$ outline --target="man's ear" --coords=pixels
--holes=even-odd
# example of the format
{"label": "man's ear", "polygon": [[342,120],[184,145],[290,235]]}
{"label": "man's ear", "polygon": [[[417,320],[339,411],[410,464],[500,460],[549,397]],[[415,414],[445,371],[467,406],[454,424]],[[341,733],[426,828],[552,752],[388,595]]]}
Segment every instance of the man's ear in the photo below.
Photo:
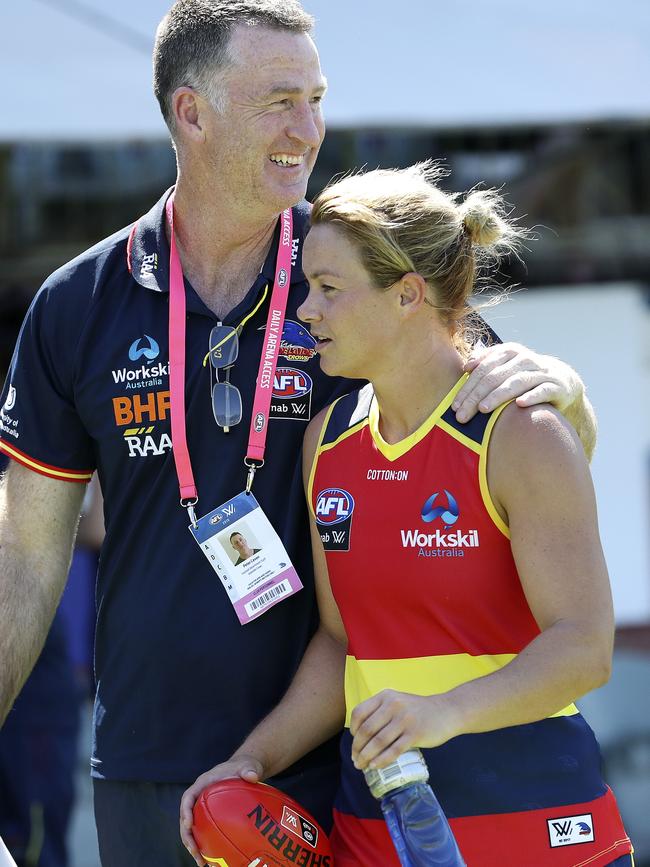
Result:
{"label": "man's ear", "polygon": [[176,128],[179,134],[197,141],[204,140],[205,134],[201,122],[201,98],[192,87],[183,86],[176,89],[172,95],[172,106]]}

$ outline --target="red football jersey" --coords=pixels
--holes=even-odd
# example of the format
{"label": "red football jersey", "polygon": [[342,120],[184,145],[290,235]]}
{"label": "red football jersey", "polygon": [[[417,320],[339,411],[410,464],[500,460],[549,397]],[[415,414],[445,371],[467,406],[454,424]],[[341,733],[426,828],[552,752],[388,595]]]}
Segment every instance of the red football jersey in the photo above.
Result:
{"label": "red football jersey", "polygon": [[[503,407],[461,426],[450,408],[464,376],[415,433],[397,444],[387,444],[380,435],[378,406],[370,385],[333,403],[324,424],[311,473],[309,499],[325,550],[331,586],[349,638],[345,680],[347,719],[355,705],[386,688],[424,695],[439,693],[502,668],[540,633],[528,605],[511,552],[508,529],[491,500],[487,482],[487,457],[491,432]],[[600,777],[600,754],[595,738],[574,704],[546,719],[532,724],[454,738],[443,746],[424,752],[431,773],[430,782],[449,820],[468,865],[485,867],[521,866],[524,849],[530,865],[604,865],[631,850],[612,794]],[[339,867],[366,864],[398,865],[379,810],[350,759],[350,736],[347,728],[342,739],[343,772],[332,842]]]}

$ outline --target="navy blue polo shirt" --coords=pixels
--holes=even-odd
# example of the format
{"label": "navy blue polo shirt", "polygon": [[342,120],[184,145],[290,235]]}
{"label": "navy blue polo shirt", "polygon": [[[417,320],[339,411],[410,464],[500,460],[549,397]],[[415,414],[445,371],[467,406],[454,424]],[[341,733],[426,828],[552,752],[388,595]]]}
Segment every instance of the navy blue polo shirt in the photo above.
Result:
{"label": "navy blue polo shirt", "polygon": [[[104,497],[106,534],[97,577],[96,697],[92,773],[99,778],[186,783],[210,766],[227,758],[254,726],[279,701],[290,682],[317,621],[307,519],[301,477],[301,444],[307,420],[351,385],[325,376],[314,353],[314,341],[296,316],[308,288],[301,269],[301,246],[308,227],[309,207],[306,201],[294,208],[294,266],[273,397],[265,466],[256,474],[254,493],[286,546],[305,588],[246,626],[241,626],[219,581],[190,534],[186,512],[181,506],[171,447],[168,364],[169,248],[164,229],[165,194],[148,214],[59,269],[45,282],[26,316],[0,403],[0,450],[46,476],[84,483],[97,468]],[[243,421],[227,434],[215,425],[211,404],[211,368],[202,364],[216,318],[186,281],[187,309],[186,382],[187,441],[200,498],[197,513],[202,515],[244,489],[246,474],[243,466],[269,297],[241,331],[239,356],[230,377],[243,396]],[[268,258],[246,297],[223,321],[235,326],[254,308],[267,282],[272,288],[279,225]],[[326,746],[304,763],[324,763],[330,757]]]}

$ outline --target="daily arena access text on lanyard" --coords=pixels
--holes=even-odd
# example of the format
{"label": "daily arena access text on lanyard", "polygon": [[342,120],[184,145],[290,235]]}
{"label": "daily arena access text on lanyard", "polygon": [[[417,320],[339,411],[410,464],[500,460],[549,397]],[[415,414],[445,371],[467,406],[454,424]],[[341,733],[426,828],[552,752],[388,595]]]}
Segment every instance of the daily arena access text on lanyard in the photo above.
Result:
{"label": "daily arena access text on lanyard", "polygon": [[[198,519],[194,510],[198,502],[198,490],[195,483],[186,438],[185,391],[185,355],[186,301],[183,274],[175,240],[173,193],[166,202],[166,214],[170,229],[169,371],[170,381],[170,406],[172,447],[180,494],[180,504],[188,511],[190,531],[226,590],[240,623],[248,623],[282,600],[302,589],[302,584],[280,539],[251,491],[256,469],[263,466],[272,394],[289,291],[291,271],[292,213],[289,208],[280,215],[281,226],[274,282],[255,391],[247,451],[244,463],[248,471],[245,491]],[[234,536],[246,542],[246,556],[231,543]]]}

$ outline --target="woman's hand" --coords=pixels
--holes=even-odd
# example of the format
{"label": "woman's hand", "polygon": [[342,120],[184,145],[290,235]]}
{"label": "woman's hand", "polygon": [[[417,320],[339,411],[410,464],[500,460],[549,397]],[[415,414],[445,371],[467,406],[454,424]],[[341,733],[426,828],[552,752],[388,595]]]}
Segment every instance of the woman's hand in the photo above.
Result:
{"label": "woman's hand", "polygon": [[431,748],[442,744],[460,732],[452,702],[444,695],[422,696],[386,689],[358,705],[351,715],[350,731],[353,737],[352,756],[355,767],[362,770],[371,767],[382,768],[394,761],[403,753],[414,746]]}

